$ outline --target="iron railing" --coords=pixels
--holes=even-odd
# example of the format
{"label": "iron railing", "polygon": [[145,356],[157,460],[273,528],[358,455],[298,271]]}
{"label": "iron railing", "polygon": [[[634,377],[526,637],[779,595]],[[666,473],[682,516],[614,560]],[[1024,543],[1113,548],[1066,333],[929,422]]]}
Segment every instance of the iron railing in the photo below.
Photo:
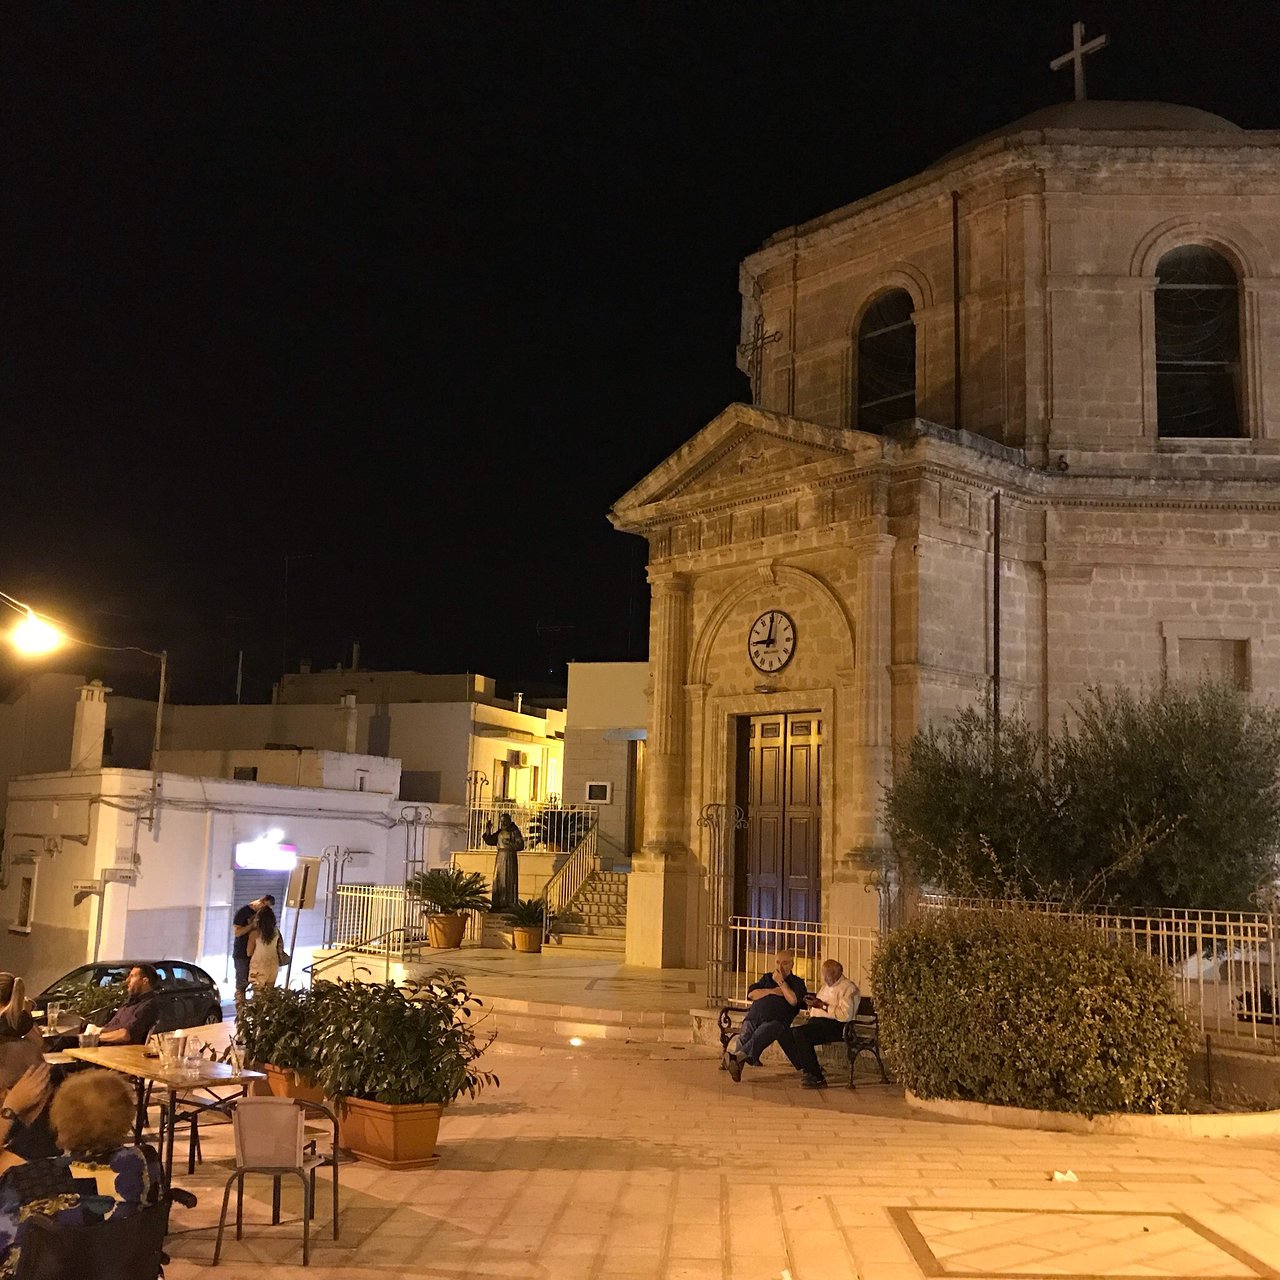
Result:
{"label": "iron railing", "polygon": [[794,954],[794,970],[815,992],[821,984],[820,964],[828,958],[842,963],[846,975],[867,991],[870,966],[881,936],[875,927],[835,926],[816,923],[731,916],[725,925],[714,928],[710,939],[708,975],[708,1004],[714,1006],[745,1003],[748,988],[762,975],[772,970],[777,953],[785,948]]}
{"label": "iron railing", "polygon": [[381,938],[381,946],[402,949],[406,933],[422,931],[421,902],[402,885],[339,885],[336,892],[337,902],[331,937],[326,940],[327,946],[342,948],[366,939]]}
{"label": "iron railing", "polygon": [[1072,910],[1053,902],[953,898],[941,895],[923,895],[920,906],[929,910],[989,910],[1034,912],[1074,921],[1102,931],[1112,940],[1156,959],[1167,969],[1188,1012],[1203,1033],[1247,1040],[1280,1053],[1280,1011],[1277,1007],[1276,973],[1279,948],[1276,916],[1260,913],[1163,909],[1141,912],[1118,908],[1093,907],[1086,911]]}
{"label": "iron railing", "polygon": [[583,835],[579,843],[564,862],[552,875],[543,890],[544,914],[544,942],[549,940],[554,918],[563,914],[576,897],[598,864],[597,830],[594,823]]}
{"label": "iron railing", "polygon": [[356,965],[356,957],[361,955],[380,954],[384,957],[384,983],[391,980],[391,964],[396,951],[389,941],[393,935],[398,935],[402,940],[403,930],[397,927],[382,934],[360,939],[304,967],[303,971],[313,985],[322,972],[349,960],[351,964],[351,981],[355,980],[357,974],[364,966]]}

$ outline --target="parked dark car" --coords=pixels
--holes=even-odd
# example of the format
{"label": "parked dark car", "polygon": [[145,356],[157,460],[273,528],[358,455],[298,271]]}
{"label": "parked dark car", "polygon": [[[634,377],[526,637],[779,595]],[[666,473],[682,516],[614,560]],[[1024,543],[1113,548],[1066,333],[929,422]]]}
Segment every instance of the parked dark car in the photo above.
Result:
{"label": "parked dark car", "polygon": [[84,965],[62,976],[33,999],[36,1010],[44,1010],[50,1001],[67,1000],[73,993],[80,998],[87,988],[101,988],[104,1001],[87,1013],[87,1019],[99,1025],[105,1024],[127,997],[123,985],[131,969],[137,964],[149,964],[158,971],[161,981],[157,996],[160,1006],[155,1030],[161,1031],[222,1022],[223,1018],[221,996],[217,985],[207,972],[189,962],[173,960],[125,960]]}

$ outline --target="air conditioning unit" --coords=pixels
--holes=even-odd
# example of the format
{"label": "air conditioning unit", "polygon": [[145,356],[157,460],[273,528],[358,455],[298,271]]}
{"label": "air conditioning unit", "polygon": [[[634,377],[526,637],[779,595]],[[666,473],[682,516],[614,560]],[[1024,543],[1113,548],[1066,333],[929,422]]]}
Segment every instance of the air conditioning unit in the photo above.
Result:
{"label": "air conditioning unit", "polygon": [[508,753],[508,763],[514,767],[525,768],[529,767],[530,760],[528,751],[510,750]]}

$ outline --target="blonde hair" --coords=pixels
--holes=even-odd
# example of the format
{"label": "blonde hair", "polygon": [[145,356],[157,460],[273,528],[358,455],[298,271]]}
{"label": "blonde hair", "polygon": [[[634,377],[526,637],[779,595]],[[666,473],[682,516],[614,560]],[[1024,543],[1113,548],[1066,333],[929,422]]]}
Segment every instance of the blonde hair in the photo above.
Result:
{"label": "blonde hair", "polygon": [[106,1154],[124,1145],[134,1124],[135,1101],[132,1090],[120,1074],[106,1070],[89,1070],[71,1075],[56,1091],[50,1109],[50,1120],[59,1145],[64,1151],[88,1154]]}
{"label": "blonde hair", "polygon": [[20,1024],[22,1017],[27,1011],[24,982],[21,978],[7,972],[0,972],[0,1014],[9,1024],[10,1028],[16,1031]]}

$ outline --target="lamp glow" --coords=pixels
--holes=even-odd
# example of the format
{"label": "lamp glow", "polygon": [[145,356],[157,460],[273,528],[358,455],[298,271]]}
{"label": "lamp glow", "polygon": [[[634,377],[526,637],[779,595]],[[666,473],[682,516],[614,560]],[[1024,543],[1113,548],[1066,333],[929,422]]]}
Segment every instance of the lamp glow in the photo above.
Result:
{"label": "lamp glow", "polygon": [[291,872],[297,864],[297,848],[293,844],[283,843],[283,832],[279,829],[272,829],[254,840],[236,843],[234,851],[235,865],[242,869],[283,872]]}
{"label": "lamp glow", "polygon": [[10,631],[10,641],[18,652],[26,656],[41,656],[55,651],[65,643],[66,637],[59,629],[37,615],[28,608],[26,614]]}

